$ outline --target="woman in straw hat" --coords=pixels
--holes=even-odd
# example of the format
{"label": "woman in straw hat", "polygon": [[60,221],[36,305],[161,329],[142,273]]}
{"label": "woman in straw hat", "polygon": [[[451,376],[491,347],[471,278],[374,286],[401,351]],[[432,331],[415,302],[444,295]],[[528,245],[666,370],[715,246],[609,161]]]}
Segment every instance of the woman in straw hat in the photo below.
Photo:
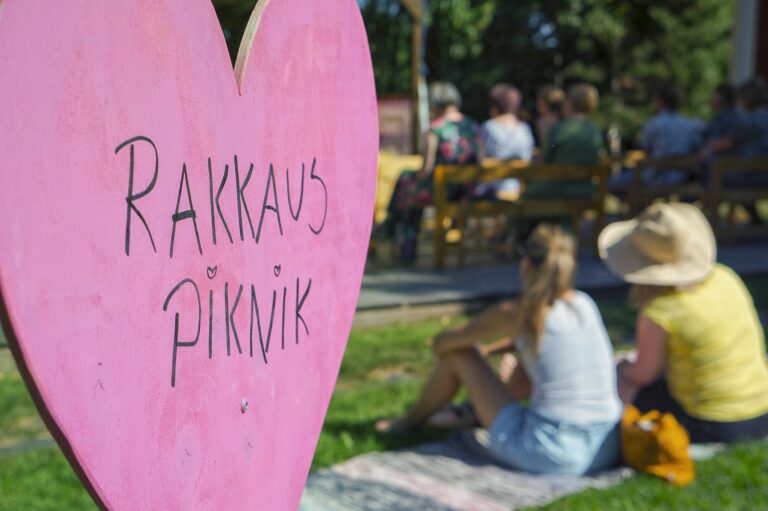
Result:
{"label": "woman in straw hat", "polygon": [[[523,291],[519,303],[506,303],[482,313],[466,326],[444,332],[435,339],[433,349],[438,359],[437,366],[423,389],[421,396],[404,417],[394,420],[380,420],[375,427],[381,432],[403,432],[422,424],[451,401],[461,386],[465,386],[479,421],[490,433],[490,451],[500,461],[516,468],[533,472],[579,474],[611,466],[619,460],[618,422],[623,410],[617,392],[612,349],[598,309],[589,296],[572,288],[575,264],[573,239],[558,227],[542,224],[536,228],[527,242],[521,264]],[[507,385],[501,381],[483,355],[516,349],[520,362]],[[482,347],[481,342],[508,335],[513,339]]]}
{"label": "woman in straw hat", "polygon": [[632,285],[630,297],[639,310],[637,322],[637,351],[618,362],[619,393],[625,402],[633,402],[642,412],[653,409],[671,413],[685,426],[694,442],[727,442],[761,437],[768,434],[768,372],[764,334],[750,294],[738,276],[730,269],[716,262],[716,242],[708,222],[698,209],[688,204],[657,204],[648,208],[635,219],[609,225],[599,236],[600,255],[611,270]]}

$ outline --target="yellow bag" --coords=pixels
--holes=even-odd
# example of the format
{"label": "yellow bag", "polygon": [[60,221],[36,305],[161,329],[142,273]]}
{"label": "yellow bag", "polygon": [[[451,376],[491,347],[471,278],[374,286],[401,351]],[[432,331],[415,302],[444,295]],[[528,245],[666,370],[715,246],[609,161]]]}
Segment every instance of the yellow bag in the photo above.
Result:
{"label": "yellow bag", "polygon": [[694,465],[688,451],[690,442],[688,433],[672,414],[653,410],[643,415],[636,407],[627,405],[621,423],[622,451],[626,463],[638,471],[653,475],[681,487],[691,483],[695,475]]}

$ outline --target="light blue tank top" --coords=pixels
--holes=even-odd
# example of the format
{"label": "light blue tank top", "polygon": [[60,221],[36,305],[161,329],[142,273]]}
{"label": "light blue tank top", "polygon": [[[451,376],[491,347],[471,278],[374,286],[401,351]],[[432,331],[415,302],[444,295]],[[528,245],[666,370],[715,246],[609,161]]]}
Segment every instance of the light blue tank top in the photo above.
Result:
{"label": "light blue tank top", "polygon": [[518,341],[523,365],[532,383],[533,389],[529,402],[529,409],[550,419],[578,424],[589,424],[619,421],[623,408],[617,393],[615,364],[612,347],[596,303],[586,294],[577,290],[569,300],[560,299],[552,306],[545,319],[545,329],[540,344],[538,356],[527,349],[525,338]]}

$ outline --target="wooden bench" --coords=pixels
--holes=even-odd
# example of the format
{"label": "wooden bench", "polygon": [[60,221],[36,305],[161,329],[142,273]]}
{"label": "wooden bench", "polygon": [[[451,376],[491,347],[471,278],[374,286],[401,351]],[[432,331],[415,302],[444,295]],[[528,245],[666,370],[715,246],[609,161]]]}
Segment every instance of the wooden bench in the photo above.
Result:
{"label": "wooden bench", "polygon": [[678,200],[694,201],[699,200],[703,202],[707,191],[703,181],[686,181],[672,185],[658,185],[648,184],[643,181],[643,175],[647,169],[655,169],[657,173],[663,174],[667,170],[680,170],[695,173],[700,167],[700,163],[695,156],[680,156],[665,158],[647,158],[637,161],[631,169],[633,173],[631,183],[628,190],[627,199],[630,215],[634,217],[643,209],[657,199],[662,199],[667,201]]}
{"label": "wooden bench", "polygon": [[[433,203],[436,211],[433,235],[434,250],[433,261],[434,268],[444,268],[448,248],[446,237],[446,225],[452,220],[461,232],[470,217],[485,217],[501,215],[520,218],[564,216],[571,217],[576,235],[582,214],[587,211],[594,211],[596,216],[594,241],[605,223],[605,199],[610,166],[530,165],[522,160],[480,165],[438,165],[434,172],[434,196]],[[448,201],[448,191],[452,186],[501,180],[511,178],[520,180],[522,189],[534,182],[592,182],[595,186],[595,192],[589,196],[567,197],[525,197],[525,191],[517,201],[485,200],[481,199],[452,202]],[[466,248],[465,243],[466,237],[462,232],[457,244],[459,265],[464,265]]]}
{"label": "wooden bench", "polygon": [[[759,231],[768,235],[768,226],[757,226],[753,229],[733,230],[730,219],[733,206],[739,204],[752,204],[763,199],[768,199],[768,158],[751,159],[735,158],[723,158],[712,163],[709,181],[709,188],[706,203],[706,213],[713,227],[719,238],[733,238],[742,235],[754,235]],[[732,175],[752,175],[766,175],[765,180],[766,184],[759,184],[749,183],[726,186],[727,176]],[[725,223],[721,217],[720,212],[723,205],[727,205],[728,214]]]}

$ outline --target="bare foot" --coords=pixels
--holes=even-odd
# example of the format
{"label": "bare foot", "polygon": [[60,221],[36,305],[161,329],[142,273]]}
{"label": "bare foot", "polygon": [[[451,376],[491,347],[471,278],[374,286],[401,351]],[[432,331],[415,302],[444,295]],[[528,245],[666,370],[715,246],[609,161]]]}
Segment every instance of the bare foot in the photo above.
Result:
{"label": "bare foot", "polygon": [[451,404],[436,412],[431,416],[427,422],[430,426],[445,429],[459,429],[473,427],[478,424],[473,408],[469,402],[465,402],[461,404]]}
{"label": "bare foot", "polygon": [[403,418],[397,418],[395,419],[381,419],[376,422],[374,428],[378,433],[387,434],[403,434],[411,431],[416,428]]}

